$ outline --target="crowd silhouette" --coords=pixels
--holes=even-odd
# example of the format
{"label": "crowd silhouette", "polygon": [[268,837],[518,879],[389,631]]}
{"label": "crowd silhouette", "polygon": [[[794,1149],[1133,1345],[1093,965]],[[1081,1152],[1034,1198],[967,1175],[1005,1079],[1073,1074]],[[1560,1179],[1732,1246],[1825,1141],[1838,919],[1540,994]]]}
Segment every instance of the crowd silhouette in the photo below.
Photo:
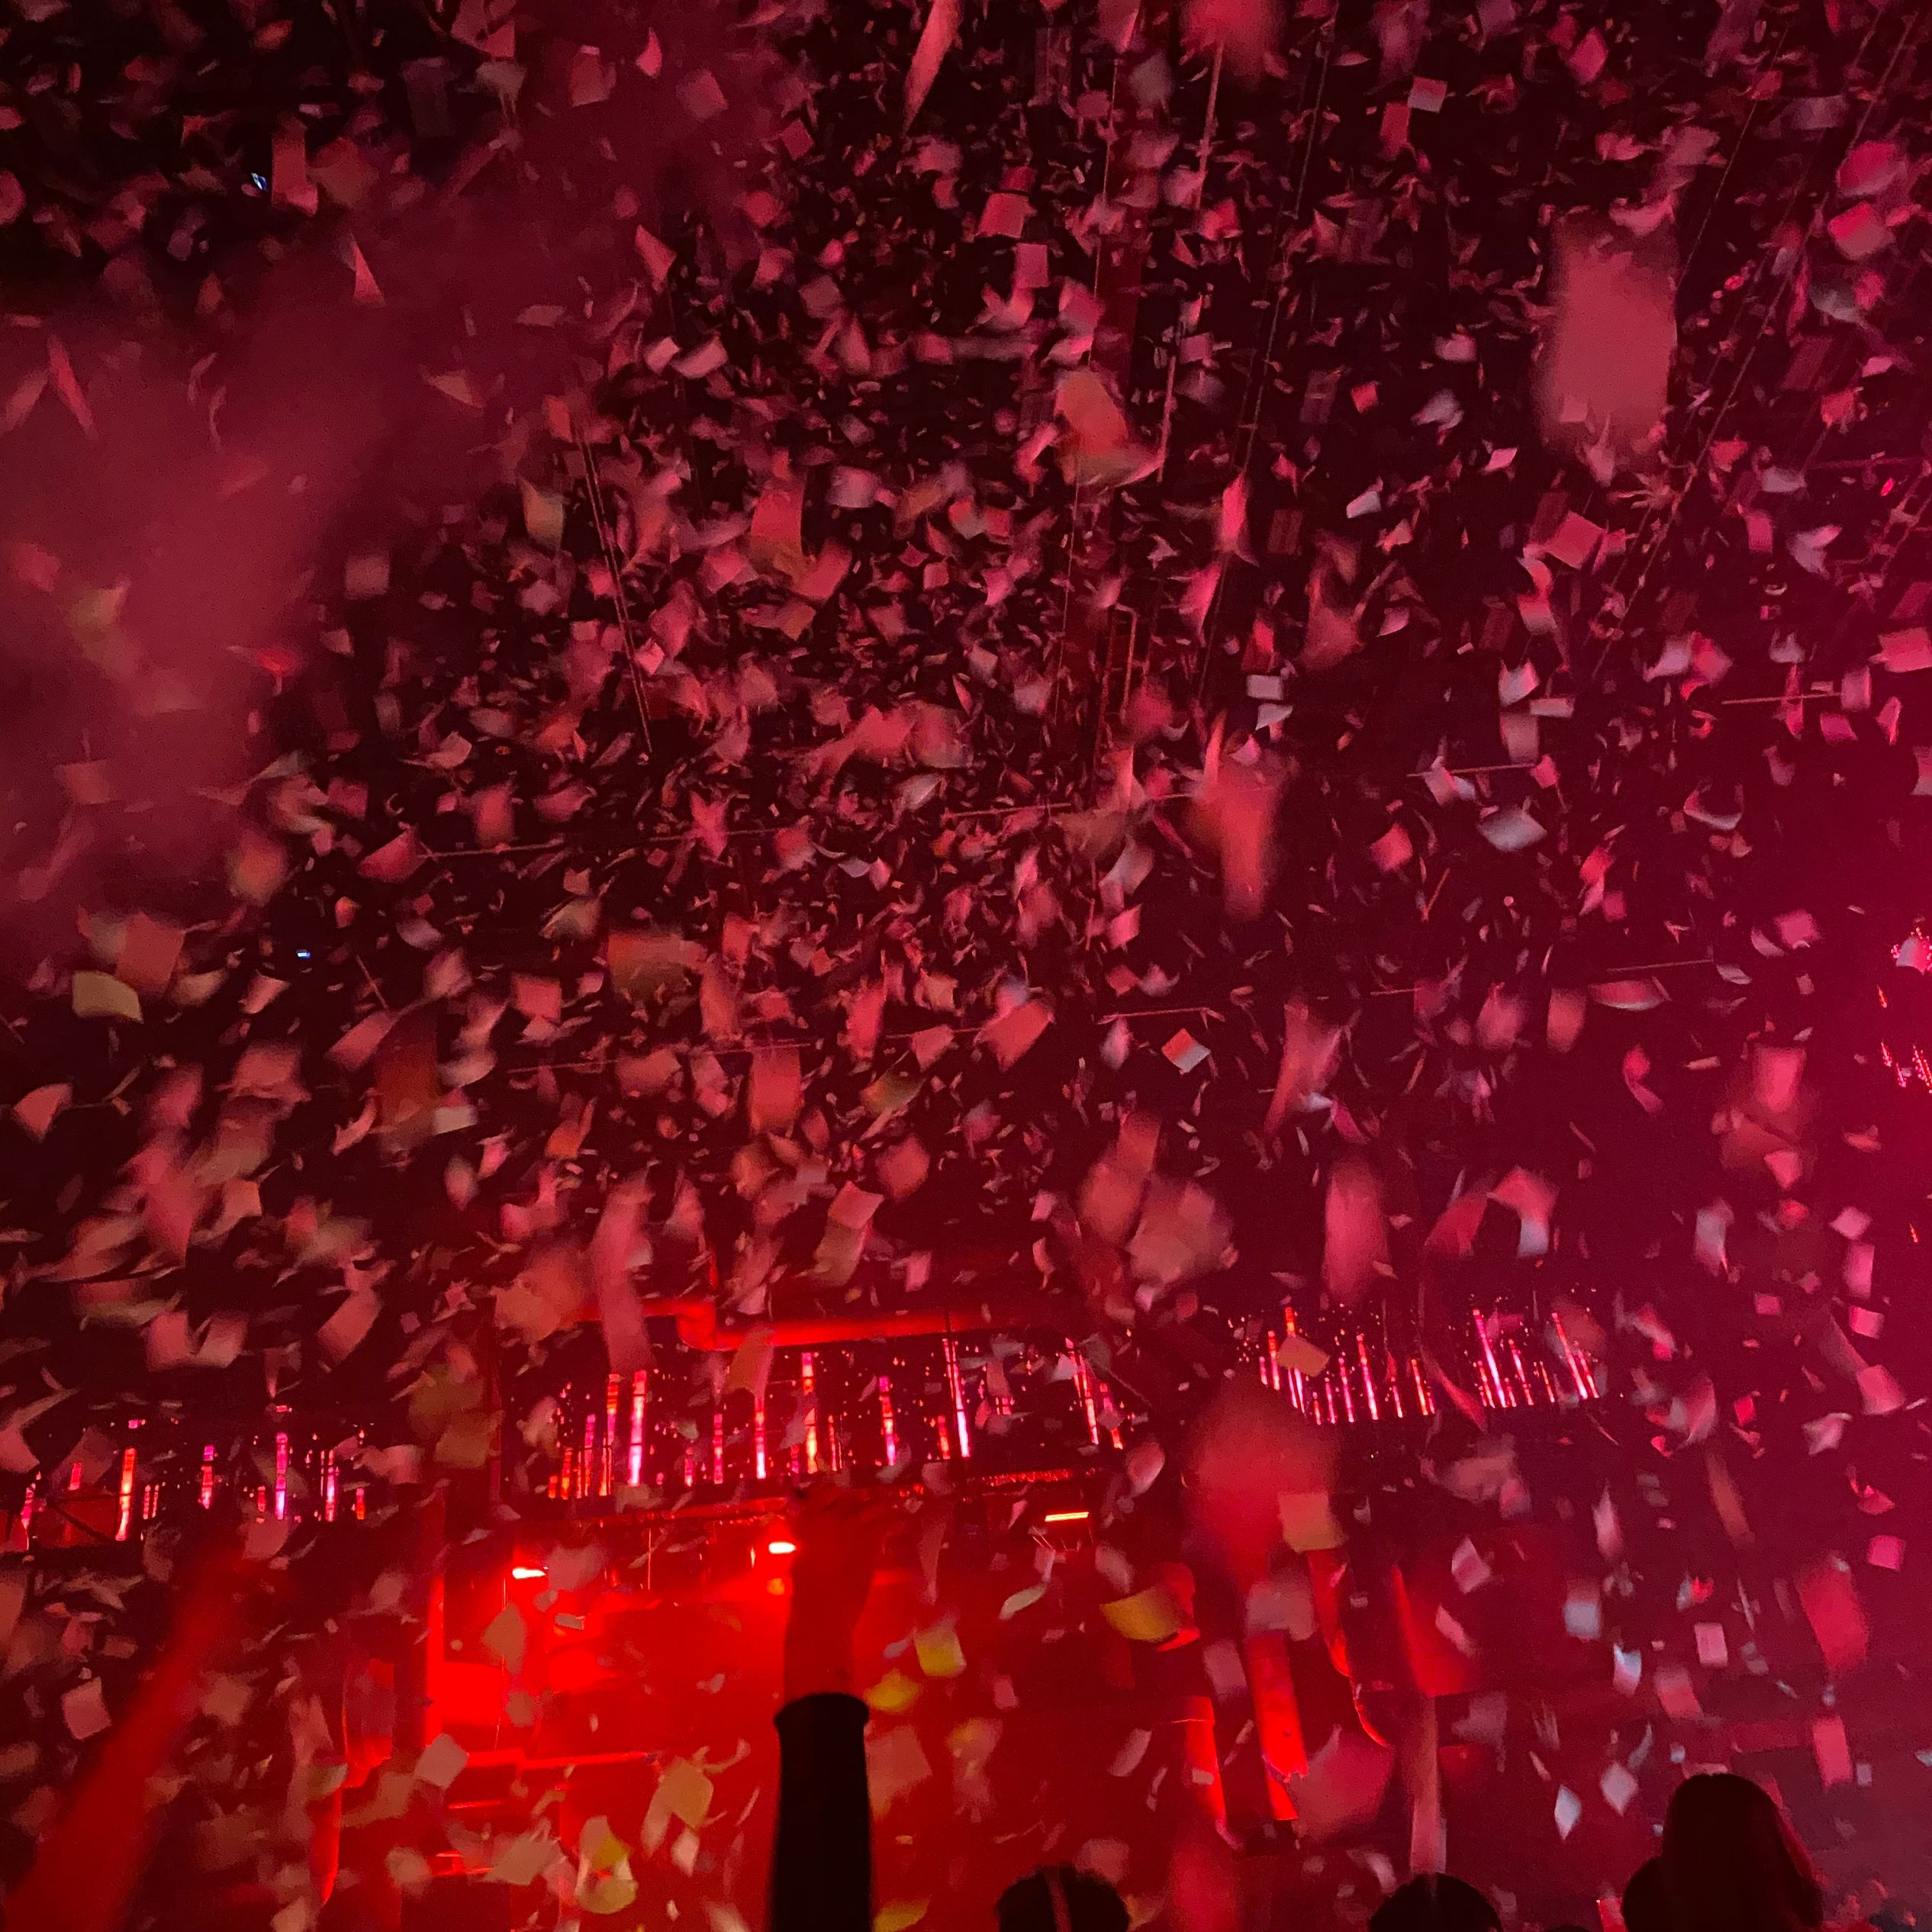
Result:
{"label": "crowd silhouette", "polygon": [[[784,1645],[778,1811],[769,1882],[768,1932],[874,1932],[872,1817],[865,1741],[871,1711],[858,1690],[854,1642],[895,1512],[884,1493],[824,1485],[800,1509]],[[153,1789],[185,1722],[196,1677],[232,1632],[243,1596],[243,1567],[227,1554],[202,1567],[186,1588],[173,1634],[143,1691],[42,1842],[32,1870],[3,1906],[5,1932],[115,1932],[123,1924],[153,1845]],[[1825,1932],[1826,1892],[1776,1799],[1747,1776],[1704,1771],[1686,1777],[1670,1799],[1656,1853],[1629,1877],[1618,1906],[1605,1901],[1602,1932]],[[1006,1888],[997,1905],[997,1932],[1123,1932],[1148,1921],[1102,1875],[1064,1862],[1036,1868]],[[1502,1915],[1482,1889],[1449,1873],[1423,1873],[1395,1888],[1368,1918],[1369,1932],[1502,1932]],[[349,1909],[357,1925],[406,1926],[391,1887],[386,1914],[366,1887]],[[230,1902],[193,1916],[199,1927],[269,1924],[268,1905],[254,1917]],[[1319,1899],[1302,1898],[1284,1922],[1320,1932],[1325,1918]],[[1177,1898],[1152,1922],[1196,1932],[1196,1919]],[[1887,1912],[1870,1921],[1883,1932],[1901,1932],[1901,1922]],[[1225,1916],[1225,1932],[1240,1932],[1239,1913]],[[336,1895],[338,1908],[353,1898],[353,1885]],[[344,1924],[340,1911],[320,1922]]]}
{"label": "crowd silhouette", "polygon": [[[870,1812],[864,1738],[868,1707],[855,1692],[853,1637],[876,1570],[890,1512],[874,1495],[828,1488],[815,1493],[803,1509],[785,1649],[784,1703],[777,1717],[781,1759],[779,1818],[770,1884],[769,1932],[868,1932],[873,1925]],[[1804,1849],[1774,1798],[1760,1785],[1737,1773],[1704,1772],[1688,1776],[1672,1796],[1657,1854],[1633,1874],[1621,1898],[1622,1932],[1824,1932],[1824,1892]],[[1127,1932],[1133,1918],[1119,1892],[1101,1876],[1062,1863],[1035,1869],[1006,1889],[997,1904],[997,1932]],[[1447,1873],[1415,1876],[1393,1891],[1370,1918],[1370,1932],[1502,1932],[1497,1907],[1478,1887]]]}

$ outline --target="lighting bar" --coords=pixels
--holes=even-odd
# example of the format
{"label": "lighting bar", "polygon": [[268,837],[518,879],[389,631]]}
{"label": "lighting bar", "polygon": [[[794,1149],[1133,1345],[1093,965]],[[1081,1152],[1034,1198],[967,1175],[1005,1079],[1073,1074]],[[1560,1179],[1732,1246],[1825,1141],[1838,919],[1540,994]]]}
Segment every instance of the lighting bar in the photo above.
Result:
{"label": "lighting bar", "polygon": [[1493,1406],[1512,1408],[1516,1406],[1512,1393],[1505,1385],[1487,1325],[1478,1311],[1473,1316],[1490,1382],[1496,1398]]}
{"label": "lighting bar", "polygon": [[1516,1339],[1512,1337],[1508,1345],[1509,1355],[1524,1396],[1525,1406],[1534,1406],[1534,1393]]}
{"label": "lighting bar", "polygon": [[118,1489],[118,1515],[115,1538],[116,1541],[127,1541],[130,1531],[137,1459],[137,1451],[130,1444],[122,1453]]}
{"label": "lighting bar", "polygon": [[1090,1370],[1084,1357],[1076,1349],[1072,1356],[1074,1381],[1079,1393],[1090,1443],[1097,1447],[1100,1442],[1100,1426]]}
{"label": "lighting bar", "polygon": [[612,1495],[614,1486],[614,1458],[622,1379],[615,1373],[607,1376],[604,1410],[604,1433],[600,1470],[599,1494],[606,1498]]}
{"label": "lighting bar", "polygon": [[[1308,1412],[1308,1399],[1305,1377],[1300,1369],[1291,1368],[1289,1373],[1289,1381],[1293,1401],[1297,1409],[1305,1413]],[[1287,1335],[1294,1336],[1298,1333],[1296,1316],[1292,1307],[1284,1308],[1284,1326]]]}
{"label": "lighting bar", "polygon": [[627,1474],[630,1487],[636,1488],[642,1485],[647,1384],[647,1371],[640,1368],[633,1373],[627,1464]]}
{"label": "lighting bar", "polygon": [[950,1335],[945,1338],[943,1348],[959,1454],[962,1460],[970,1460],[971,1454],[971,1438],[966,1415],[962,1379],[960,1369],[957,1341]]}

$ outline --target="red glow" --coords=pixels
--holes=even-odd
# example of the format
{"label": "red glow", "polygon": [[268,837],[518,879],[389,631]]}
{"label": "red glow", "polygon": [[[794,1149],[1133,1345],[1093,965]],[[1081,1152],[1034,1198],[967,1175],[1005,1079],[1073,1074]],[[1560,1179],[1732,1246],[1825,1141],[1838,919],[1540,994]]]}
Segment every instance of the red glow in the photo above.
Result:
{"label": "red glow", "polygon": [[796,1543],[785,1538],[773,1538],[766,1545],[768,1554],[775,1557],[787,1556],[795,1553],[797,1547]]}

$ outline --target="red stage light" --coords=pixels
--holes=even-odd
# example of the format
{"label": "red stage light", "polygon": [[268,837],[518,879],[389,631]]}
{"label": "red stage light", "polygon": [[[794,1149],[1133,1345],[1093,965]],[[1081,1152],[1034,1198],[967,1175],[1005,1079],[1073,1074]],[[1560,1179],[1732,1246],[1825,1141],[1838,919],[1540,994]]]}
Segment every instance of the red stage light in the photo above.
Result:
{"label": "red stage light", "polygon": [[510,1575],[513,1580],[523,1581],[542,1580],[548,1573],[544,1567],[518,1564],[512,1567]]}
{"label": "red stage light", "polygon": [[794,1541],[781,1537],[772,1538],[767,1544],[768,1554],[774,1556],[786,1556],[795,1553],[797,1546]]}

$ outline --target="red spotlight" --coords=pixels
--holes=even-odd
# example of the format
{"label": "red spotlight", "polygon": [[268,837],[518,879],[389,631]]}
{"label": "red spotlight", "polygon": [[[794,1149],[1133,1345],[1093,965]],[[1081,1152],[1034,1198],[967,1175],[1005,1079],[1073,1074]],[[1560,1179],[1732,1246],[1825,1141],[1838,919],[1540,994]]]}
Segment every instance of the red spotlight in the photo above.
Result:
{"label": "red spotlight", "polygon": [[513,1567],[510,1572],[511,1579],[519,1581],[543,1580],[548,1575],[545,1567],[520,1563]]}
{"label": "red spotlight", "polygon": [[785,1537],[774,1537],[767,1544],[767,1553],[775,1557],[787,1556],[795,1553],[797,1546],[795,1542]]}

